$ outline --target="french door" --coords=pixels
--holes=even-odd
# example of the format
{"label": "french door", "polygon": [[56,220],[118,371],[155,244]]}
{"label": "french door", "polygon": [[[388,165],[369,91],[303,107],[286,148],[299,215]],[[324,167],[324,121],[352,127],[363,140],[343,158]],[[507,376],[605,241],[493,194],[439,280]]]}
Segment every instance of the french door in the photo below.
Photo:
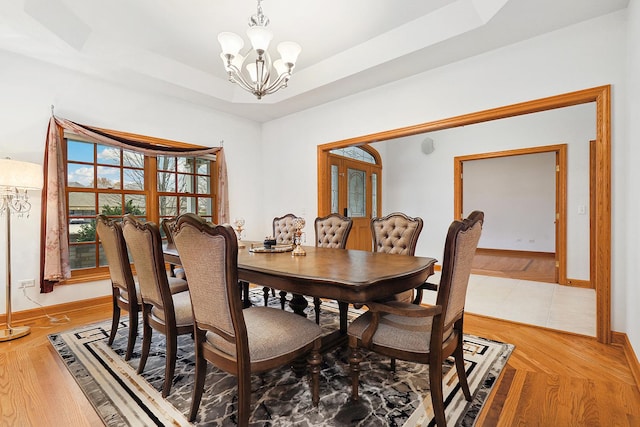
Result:
{"label": "french door", "polygon": [[381,165],[370,163],[334,154],[329,154],[328,183],[330,187],[330,191],[324,193],[331,195],[328,204],[330,213],[338,213],[353,219],[353,225],[346,247],[350,249],[358,249],[370,251],[372,247],[372,239],[370,229],[370,222],[372,217],[379,216],[381,209]]}

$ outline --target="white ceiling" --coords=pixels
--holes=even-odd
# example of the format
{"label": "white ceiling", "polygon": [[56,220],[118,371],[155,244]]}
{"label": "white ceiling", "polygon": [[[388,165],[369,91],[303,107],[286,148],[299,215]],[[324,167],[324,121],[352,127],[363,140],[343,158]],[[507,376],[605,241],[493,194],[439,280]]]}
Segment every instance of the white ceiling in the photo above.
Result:
{"label": "white ceiling", "polygon": [[303,49],[288,88],[259,100],[228,81],[221,62],[217,34],[222,31],[232,31],[244,36],[248,18],[256,12],[256,0],[0,0],[0,49],[72,69],[119,84],[173,97],[263,122],[522,40],[627,7],[627,0],[265,0],[262,4],[274,35],[273,46],[284,40],[297,41]]}

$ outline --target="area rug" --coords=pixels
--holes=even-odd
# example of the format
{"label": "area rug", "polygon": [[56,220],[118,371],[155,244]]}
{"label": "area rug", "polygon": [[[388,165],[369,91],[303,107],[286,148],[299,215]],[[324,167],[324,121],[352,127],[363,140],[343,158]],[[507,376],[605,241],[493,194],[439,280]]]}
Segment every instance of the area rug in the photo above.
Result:
{"label": "area rug", "polygon": [[[390,359],[365,352],[365,361],[361,364],[360,387],[360,403],[350,402],[350,384],[347,348],[338,348],[323,356],[320,384],[320,405],[315,409],[311,404],[311,394],[306,377],[298,378],[292,369],[285,367],[252,377],[251,426],[435,426],[429,391],[428,366],[398,361],[395,373],[389,370]],[[186,419],[190,407],[194,365],[193,342],[189,335],[180,337],[176,372],[171,393],[165,400],[161,396],[164,374],[164,336],[154,333],[151,352],[144,372],[138,376],[136,372],[140,356],[141,333],[130,361],[124,362],[128,326],[124,321],[111,348],[107,344],[110,320],[49,336],[50,341],[104,422],[108,426],[174,426],[191,425]],[[466,401],[459,386],[452,360],[447,360],[444,366],[444,392],[448,425],[472,426],[476,418],[514,347],[510,345],[465,334],[465,366],[473,398],[471,402]],[[236,426],[237,384],[235,378],[209,365],[204,393],[195,425],[210,426]],[[339,327],[335,304],[323,303],[321,311],[321,326],[328,331]],[[262,305],[262,291],[251,291],[252,303]],[[313,307],[311,303],[307,313],[310,320],[314,318]],[[270,298],[269,305],[279,306],[278,298]],[[350,317],[357,315],[358,310],[350,310]]]}

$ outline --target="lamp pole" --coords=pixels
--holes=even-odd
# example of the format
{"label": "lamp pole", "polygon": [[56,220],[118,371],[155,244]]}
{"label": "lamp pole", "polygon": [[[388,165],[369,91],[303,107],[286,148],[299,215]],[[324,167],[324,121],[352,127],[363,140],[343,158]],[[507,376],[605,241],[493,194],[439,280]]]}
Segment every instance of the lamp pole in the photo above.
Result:
{"label": "lamp pole", "polygon": [[21,326],[13,327],[11,324],[12,319],[11,296],[11,285],[12,283],[11,268],[11,213],[10,200],[6,200],[12,196],[8,194],[3,195],[6,208],[6,232],[7,237],[6,260],[6,328],[0,330],[0,342],[16,339],[29,334],[30,330],[30,326]]}
{"label": "lamp pole", "polygon": [[28,200],[27,190],[41,189],[43,185],[43,174],[41,166],[33,163],[23,162],[7,158],[0,160],[0,214],[6,213],[6,234],[7,238],[6,251],[6,326],[0,330],[0,342],[12,340],[29,334],[31,328],[27,326],[12,326],[11,289],[12,285],[11,264],[11,218],[12,210],[20,215],[29,213],[32,206]]}
{"label": "lamp pole", "polygon": [[12,282],[11,269],[11,202],[12,195],[8,191],[3,196],[3,205],[6,206],[6,233],[7,237],[6,260],[6,327],[0,330],[0,342],[16,339],[29,334],[30,332],[30,327],[24,326],[13,327],[11,324],[12,317],[11,300],[11,286]]}

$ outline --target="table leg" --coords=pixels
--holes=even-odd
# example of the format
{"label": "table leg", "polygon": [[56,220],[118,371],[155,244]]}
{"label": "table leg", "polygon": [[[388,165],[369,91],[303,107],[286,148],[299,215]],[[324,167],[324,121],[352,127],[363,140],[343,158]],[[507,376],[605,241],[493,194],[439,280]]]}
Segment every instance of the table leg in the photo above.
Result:
{"label": "table leg", "polygon": [[304,296],[297,294],[293,294],[293,295],[289,303],[290,308],[292,309],[294,313],[298,314],[306,318],[306,313],[303,311],[308,307],[308,302]]}
{"label": "table leg", "polygon": [[347,334],[347,325],[348,303],[338,301],[339,310],[340,322],[340,332],[343,336]]}
{"label": "table leg", "polygon": [[243,308],[247,308],[252,306],[252,304],[249,297],[249,282],[240,280],[239,283],[241,289],[243,301]]}

